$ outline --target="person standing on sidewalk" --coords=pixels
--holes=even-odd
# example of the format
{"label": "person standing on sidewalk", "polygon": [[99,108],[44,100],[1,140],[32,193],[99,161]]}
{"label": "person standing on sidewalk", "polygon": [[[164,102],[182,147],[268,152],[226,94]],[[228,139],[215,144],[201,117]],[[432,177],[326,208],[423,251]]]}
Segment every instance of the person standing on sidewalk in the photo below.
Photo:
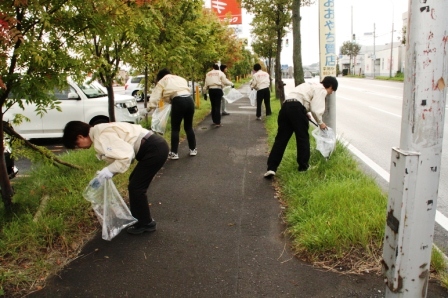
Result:
{"label": "person standing on sidewalk", "polygon": [[309,167],[310,149],[309,132],[308,134],[310,115],[307,113],[310,112],[319,125],[320,129],[327,129],[326,124],[322,121],[322,117],[325,111],[325,100],[326,96],[331,94],[338,89],[338,82],[336,78],[331,76],[326,76],[320,83],[303,83],[297,86],[287,96],[279,112],[278,119],[278,131],[271,151],[268,158],[267,165],[267,171],[264,175],[265,178],[270,178],[274,176],[283,157],[284,152],[293,133],[296,137],[297,154],[298,172],[307,171]]}
{"label": "person standing on sidewalk", "polygon": [[[227,112],[226,107],[226,101],[224,97],[222,97],[221,104],[221,115],[224,116],[229,115],[231,114]],[[227,79],[227,66],[225,64],[221,64],[220,67],[220,69],[226,76]]]}
{"label": "person standing on sidewalk", "polygon": [[266,116],[271,115],[270,98],[270,78],[269,74],[261,69],[261,65],[257,62],[252,69],[256,72],[252,76],[252,80],[250,81],[250,85],[251,89],[257,90],[257,103],[256,114],[257,120],[261,120],[261,114],[262,104],[264,100],[264,103],[266,112]]}
{"label": "person standing on sidewalk", "polygon": [[132,216],[139,221],[127,229],[127,232],[131,234],[141,234],[145,232],[152,232],[156,230],[156,223],[151,215],[146,194],[149,186],[153,178],[162,167],[166,161],[169,150],[168,145],[164,138],[146,129],[139,125],[122,122],[116,122],[99,124],[92,127],[87,123],[79,121],[70,121],[65,127],[63,133],[63,143],[66,148],[71,149],[79,148],[84,149],[88,149],[93,145],[98,159],[106,161],[109,164],[97,173],[97,178],[101,183],[106,179],[111,179],[115,174],[126,172],[135,158],[138,162],[129,177],[128,191],[129,193],[130,209]]}
{"label": "person standing on sidewalk", "polygon": [[171,104],[171,150],[168,157],[170,159],[175,160],[179,159],[178,152],[180,128],[182,120],[184,121],[184,129],[186,133],[188,144],[190,151],[189,156],[197,156],[196,141],[195,134],[193,128],[193,119],[195,111],[195,107],[193,99],[191,95],[187,80],[179,76],[171,74],[171,73],[166,67],[158,72],[156,79],[156,85],[151,95],[149,105],[149,109],[155,109],[158,105],[160,100]]}
{"label": "person standing on sidewalk", "polygon": [[208,92],[210,99],[212,111],[211,110],[213,124],[217,127],[221,127],[221,100],[223,96],[223,92],[222,88],[225,86],[233,86],[232,82],[228,80],[223,72],[219,68],[218,64],[213,64],[213,69],[207,73],[205,79],[204,88],[205,92]]}

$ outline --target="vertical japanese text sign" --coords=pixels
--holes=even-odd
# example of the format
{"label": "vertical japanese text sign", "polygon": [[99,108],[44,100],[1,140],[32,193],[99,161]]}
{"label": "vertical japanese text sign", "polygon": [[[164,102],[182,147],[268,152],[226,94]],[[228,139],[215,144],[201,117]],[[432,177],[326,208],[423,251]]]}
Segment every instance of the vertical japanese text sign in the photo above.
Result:
{"label": "vertical japanese text sign", "polygon": [[337,0],[319,0],[319,18],[320,52],[320,77],[322,78],[326,76],[336,76],[336,66],[337,64],[335,28],[334,17],[335,17],[334,10],[334,2]]}
{"label": "vertical japanese text sign", "polygon": [[229,20],[229,24],[232,25],[242,24],[241,8],[240,5],[237,0],[211,0],[211,5],[212,11],[213,11],[218,15],[220,19],[227,19]]}

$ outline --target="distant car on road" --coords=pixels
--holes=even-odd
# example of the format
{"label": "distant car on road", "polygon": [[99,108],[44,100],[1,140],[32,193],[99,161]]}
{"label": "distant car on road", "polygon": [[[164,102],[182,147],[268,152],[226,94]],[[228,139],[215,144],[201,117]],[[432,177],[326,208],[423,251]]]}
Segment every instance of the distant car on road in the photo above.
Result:
{"label": "distant car on road", "polygon": [[305,71],[304,74],[304,78],[307,79],[313,78],[313,76],[312,72],[308,71]]}
{"label": "distant car on road", "polygon": [[[133,96],[136,100],[136,101],[140,102],[144,100],[144,75],[137,75],[139,76],[131,77],[129,78],[125,85],[125,94]],[[147,93],[148,100],[150,96],[149,90]],[[150,85],[149,81],[147,85]]]}
{"label": "distant car on road", "polygon": [[[55,109],[49,110],[41,116],[36,114],[36,105],[27,103],[23,100],[24,109],[20,108],[18,103],[11,107],[3,116],[3,120],[8,121],[13,120],[16,114],[20,114],[31,120],[29,121],[24,121],[19,125],[13,125],[13,128],[26,139],[41,138],[57,138],[62,137],[64,127],[69,121],[76,120],[86,122],[93,126],[100,123],[105,123],[109,122],[108,102],[108,97],[102,86],[98,82],[86,80],[83,84],[79,85],[68,78],[68,86],[63,90],[54,90],[54,96],[59,102],[60,111]],[[141,117],[135,99],[131,96],[114,93],[115,105],[115,117],[117,121],[133,123],[137,123]]]}

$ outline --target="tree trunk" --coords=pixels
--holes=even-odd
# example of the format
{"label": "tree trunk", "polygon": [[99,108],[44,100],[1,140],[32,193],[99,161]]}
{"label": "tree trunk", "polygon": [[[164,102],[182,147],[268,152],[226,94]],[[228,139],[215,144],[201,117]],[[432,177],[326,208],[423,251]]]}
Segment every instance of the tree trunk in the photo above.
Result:
{"label": "tree trunk", "polygon": [[108,92],[108,104],[109,118],[109,122],[116,122],[115,113],[115,106],[114,97],[113,84],[111,80],[107,85],[106,88]]}
{"label": "tree trunk", "polygon": [[301,44],[300,23],[301,19],[300,12],[300,8],[301,0],[293,0],[292,7],[292,13],[293,35],[293,64],[294,78],[295,86],[305,82],[304,79],[304,75],[302,62],[301,51]]}
{"label": "tree trunk", "polygon": [[3,119],[0,123],[0,137],[2,140],[2,144],[0,147],[1,156],[0,159],[0,184],[2,200],[6,210],[10,210],[12,206],[12,198],[14,194],[9,178],[6,167],[4,151],[4,144],[3,142],[4,138],[3,123]]}
{"label": "tree trunk", "polygon": [[278,100],[279,98],[281,103],[283,103],[285,99],[284,88],[283,80],[282,79],[281,64],[281,60],[282,38],[282,34],[281,30],[278,30],[277,37],[277,51],[276,55],[275,72],[275,81],[276,97]]}

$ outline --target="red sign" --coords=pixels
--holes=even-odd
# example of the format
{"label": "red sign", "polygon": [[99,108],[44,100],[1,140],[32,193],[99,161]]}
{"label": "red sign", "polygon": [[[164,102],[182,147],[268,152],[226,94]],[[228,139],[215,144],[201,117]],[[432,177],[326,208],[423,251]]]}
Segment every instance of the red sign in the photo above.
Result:
{"label": "red sign", "polygon": [[218,15],[220,19],[228,19],[230,24],[234,25],[238,24],[242,24],[241,8],[237,0],[211,0],[211,7],[214,12]]}

